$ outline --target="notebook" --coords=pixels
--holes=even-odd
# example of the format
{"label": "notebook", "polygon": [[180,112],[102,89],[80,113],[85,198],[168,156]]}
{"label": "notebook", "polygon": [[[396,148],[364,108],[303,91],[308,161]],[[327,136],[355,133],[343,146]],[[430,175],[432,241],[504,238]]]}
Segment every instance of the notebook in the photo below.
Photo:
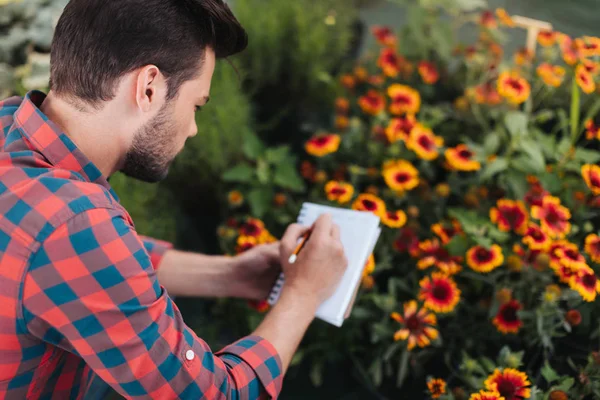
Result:
{"label": "notebook", "polygon": [[[311,226],[321,214],[326,213],[330,214],[334,223],[340,227],[340,236],[348,262],[348,266],[337,288],[331,297],[324,301],[318,309],[315,316],[320,319],[340,328],[344,321],[349,315],[358,291],[363,271],[369,256],[373,251],[381,232],[380,223],[380,218],[372,213],[338,208],[310,203],[304,203],[298,217],[297,222],[305,226]],[[285,280],[283,272],[275,284],[267,301],[271,306],[276,303],[284,286]]]}

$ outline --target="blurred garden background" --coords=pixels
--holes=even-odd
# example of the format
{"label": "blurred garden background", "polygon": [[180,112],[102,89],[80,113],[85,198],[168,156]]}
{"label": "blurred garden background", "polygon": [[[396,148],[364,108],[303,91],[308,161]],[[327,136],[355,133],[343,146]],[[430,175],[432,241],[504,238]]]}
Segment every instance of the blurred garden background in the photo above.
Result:
{"label": "blurred garden background", "polygon": [[[171,241],[178,249],[232,255],[280,235],[306,200],[378,213],[386,228],[365,271],[360,296],[351,316],[340,330],[316,320],[304,340],[284,384],[283,399],[457,399],[600,399],[600,313],[596,304],[599,266],[600,141],[600,52],[598,0],[232,0],[228,2],[249,34],[249,48],[242,54],[217,64],[209,104],[197,117],[199,134],[189,142],[165,181],[152,186],[116,174],[110,181],[134,220],[139,233]],[[52,30],[67,0],[0,0],[0,96],[21,95],[32,89],[47,90]],[[186,322],[215,349],[251,331],[269,308],[264,304],[232,300],[177,299]],[[527,28],[542,26],[528,42]]]}

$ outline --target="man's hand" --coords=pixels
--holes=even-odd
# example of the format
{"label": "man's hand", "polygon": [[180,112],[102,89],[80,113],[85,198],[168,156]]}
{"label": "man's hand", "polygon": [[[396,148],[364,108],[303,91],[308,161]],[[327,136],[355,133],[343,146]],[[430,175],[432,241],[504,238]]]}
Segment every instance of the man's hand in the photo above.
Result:
{"label": "man's hand", "polygon": [[235,257],[233,261],[232,286],[230,296],[253,300],[265,300],[268,296],[277,278],[281,271],[280,256],[280,242],[268,244],[255,247]]}

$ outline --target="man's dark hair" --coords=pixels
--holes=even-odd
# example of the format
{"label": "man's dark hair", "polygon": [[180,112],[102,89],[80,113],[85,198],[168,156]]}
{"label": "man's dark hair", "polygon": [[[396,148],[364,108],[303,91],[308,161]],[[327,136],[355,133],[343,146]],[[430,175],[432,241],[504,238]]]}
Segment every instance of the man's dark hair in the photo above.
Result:
{"label": "man's dark hair", "polygon": [[116,84],[123,75],[146,65],[156,65],[168,79],[168,99],[174,98],[182,84],[198,75],[200,67],[203,63],[207,46],[214,50],[217,58],[224,58],[244,50],[247,45],[247,34],[223,0],[71,0],[67,5],[57,24],[51,48],[51,68],[50,89],[59,94],[98,107],[101,102],[111,100],[115,94]]}

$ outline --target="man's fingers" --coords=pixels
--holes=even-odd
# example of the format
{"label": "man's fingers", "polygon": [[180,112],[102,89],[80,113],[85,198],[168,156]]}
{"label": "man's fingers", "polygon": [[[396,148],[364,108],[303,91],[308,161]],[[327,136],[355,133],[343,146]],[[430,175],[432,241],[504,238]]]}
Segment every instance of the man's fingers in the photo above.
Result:
{"label": "man's fingers", "polygon": [[332,223],[331,230],[331,237],[336,240],[340,240],[340,230],[338,225],[334,223]]}
{"label": "man's fingers", "polygon": [[[281,250],[287,253],[292,252],[297,245],[298,241],[302,236],[309,228],[298,224],[291,224],[287,229],[283,236],[281,240]],[[286,255],[289,256],[289,254]]]}
{"label": "man's fingers", "polygon": [[319,239],[331,236],[332,219],[331,215],[327,214],[323,214],[316,220],[313,231],[312,236]]}

